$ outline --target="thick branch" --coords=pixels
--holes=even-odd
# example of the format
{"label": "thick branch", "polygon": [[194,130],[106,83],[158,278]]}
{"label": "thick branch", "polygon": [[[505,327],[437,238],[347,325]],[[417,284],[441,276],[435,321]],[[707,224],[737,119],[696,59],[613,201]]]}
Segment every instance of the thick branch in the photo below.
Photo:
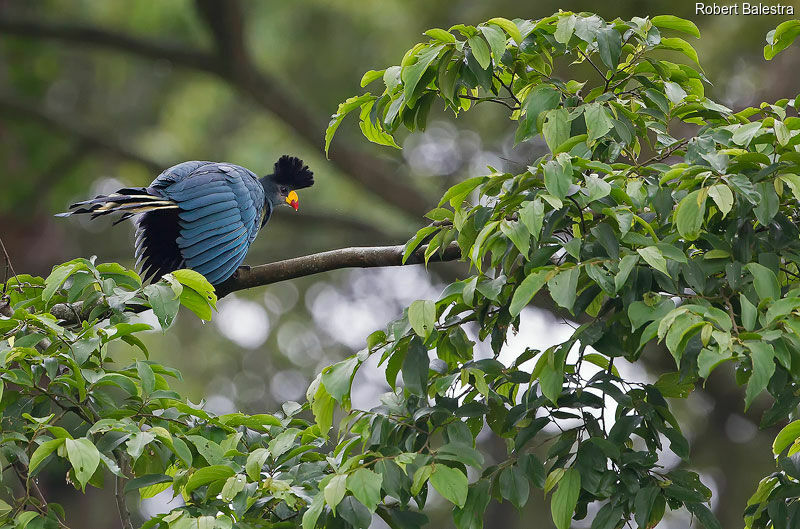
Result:
{"label": "thick branch", "polygon": [[[213,74],[248,95],[259,105],[273,114],[321,153],[323,147],[322,134],[326,123],[315,118],[288,92],[281,89],[276,81],[258,70],[238,43],[244,42],[238,32],[231,29],[241,26],[242,15],[238,11],[238,3],[217,2],[200,9],[200,15],[208,22],[216,42],[216,53],[194,51],[184,46],[162,42],[156,42],[89,26],[45,23],[37,20],[14,20],[0,16],[0,34],[52,39],[64,42],[110,49],[151,59],[165,59],[176,65]],[[428,209],[430,201],[418,191],[402,183],[396,174],[396,167],[384,160],[358,151],[338,143],[331,152],[331,161],[348,177],[384,200],[415,216],[422,216]],[[221,9],[226,12],[224,20],[213,19]]]}
{"label": "thick branch", "polygon": [[121,143],[113,140],[110,134],[92,131],[79,125],[75,120],[62,118],[49,114],[34,106],[5,95],[0,94],[0,111],[9,115],[40,123],[50,130],[55,130],[76,138],[88,146],[108,153],[119,158],[132,160],[142,164],[154,173],[158,173],[164,168],[163,164],[146,157],[126,147]]}
{"label": "thick branch", "polygon": [[[383,267],[420,264],[424,262],[424,255],[428,245],[421,246],[411,254],[404,264],[402,260],[404,245],[395,246],[353,247],[328,251],[256,266],[249,269],[240,268],[233,277],[216,287],[216,293],[220,298],[233,292],[339,269]],[[56,304],[49,309],[51,314],[68,325],[77,324],[86,319],[89,311],[84,309],[82,302]],[[438,250],[430,257],[429,262],[445,262],[460,259],[460,249],[456,243],[452,243],[442,251]],[[142,305],[141,310],[147,310]]]}
{"label": "thick branch", "polygon": [[47,23],[40,20],[13,20],[8,18],[0,17],[0,33],[21,36],[31,38],[43,38],[108,48],[129,53],[156,60],[165,59],[184,66],[207,71],[213,71],[215,67],[213,58],[209,53],[198,52],[180,45],[164,42],[155,43],[147,40],[86,25],[71,25]]}
{"label": "thick branch", "polygon": [[[419,264],[424,262],[424,253],[428,246],[419,247],[403,264],[402,259],[404,248],[403,244],[394,246],[364,247],[353,247],[340,249],[299,257],[239,270],[232,278],[217,286],[217,293],[220,298],[232,292],[339,269],[382,267]],[[460,249],[454,242],[441,253],[437,252],[430,258],[430,262],[441,262],[457,260],[460,256]]]}

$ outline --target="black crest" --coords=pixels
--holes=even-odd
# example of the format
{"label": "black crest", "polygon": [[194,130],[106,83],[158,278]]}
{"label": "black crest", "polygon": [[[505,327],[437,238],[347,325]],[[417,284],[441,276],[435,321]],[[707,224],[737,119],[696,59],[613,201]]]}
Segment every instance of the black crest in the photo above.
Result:
{"label": "black crest", "polygon": [[274,165],[274,172],[271,179],[277,184],[284,185],[292,189],[300,189],[312,186],[314,182],[313,173],[299,158],[287,155],[283,155]]}

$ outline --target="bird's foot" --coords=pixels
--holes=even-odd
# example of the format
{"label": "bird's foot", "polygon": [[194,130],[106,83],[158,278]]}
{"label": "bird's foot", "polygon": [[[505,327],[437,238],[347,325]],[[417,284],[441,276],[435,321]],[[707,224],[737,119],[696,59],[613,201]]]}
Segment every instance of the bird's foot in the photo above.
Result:
{"label": "bird's foot", "polygon": [[234,273],[234,277],[237,278],[239,277],[241,272],[247,272],[251,270],[251,266],[249,265],[240,265]]}

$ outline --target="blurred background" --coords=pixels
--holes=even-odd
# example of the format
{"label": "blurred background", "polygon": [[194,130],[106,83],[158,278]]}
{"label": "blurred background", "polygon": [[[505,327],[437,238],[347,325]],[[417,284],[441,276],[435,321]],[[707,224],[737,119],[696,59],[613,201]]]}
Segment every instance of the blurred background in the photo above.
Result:
{"label": "blurred background", "polygon": [[[80,256],[132,266],[132,224],[53,218],[72,201],[129,186],[145,186],[164,168],[189,159],[229,161],[265,175],[283,152],[302,157],[315,173],[317,185],[302,192],[299,214],[286,208],[274,216],[247,256],[250,265],[346,246],[402,243],[422,225],[422,214],[433,207],[444,189],[461,179],[483,173],[487,165],[519,171],[545,147],[535,141],[513,148],[514,125],[498,108],[478,107],[456,122],[436,106],[426,133],[399,136],[402,152],[367,143],[350,117],[340,128],[327,161],[322,151],[325,126],[340,101],[358,92],[362,72],[396,64],[426,29],[462,23],[476,24],[494,16],[540,18],[561,9],[595,11],[607,19],[670,13],[693,20],[701,29],[702,39],[694,42],[711,85],[706,93],[733,109],[798,94],[800,53],[790,49],[768,64],[762,57],[765,33],[787,18],[771,16],[694,16],[695,3],[658,0],[587,1],[447,0],[160,1],[147,0],[0,0],[0,234],[18,272],[46,276],[53,265]],[[148,342],[152,358],[181,369],[185,380],[176,388],[217,413],[274,411],[286,400],[302,400],[309,381],[322,368],[364,347],[365,336],[399,314],[414,299],[437,296],[442,285],[465,271],[458,264],[411,267],[340,271],[237,293],[222,300],[212,324],[183,313],[170,333],[151,332]],[[714,493],[713,505],[724,527],[741,526],[741,513],[759,478],[773,469],[769,447],[775,431],[760,432],[757,425],[767,401],[742,416],[742,395],[730,372],[721,369],[677,411],[692,443],[693,460]],[[85,496],[64,485],[63,476],[51,476],[45,485],[66,508],[73,527],[118,528],[110,491],[89,490]],[[522,331],[510,342],[504,356],[562,341],[572,329],[545,310],[532,308],[523,313]],[[522,514],[507,505],[490,504],[485,527],[549,527],[549,510],[539,493]],[[355,386],[354,405],[370,406],[387,387],[378,373],[366,371]],[[643,358],[648,369],[629,367],[627,375],[648,381],[670,368],[669,355],[654,350]],[[142,517],[167,507],[168,493],[139,505]],[[449,515],[431,498],[433,523],[452,526]],[[678,513],[660,527],[688,527],[691,519]],[[485,449],[503,458],[505,446],[487,436]],[[679,464],[665,456],[664,465]]]}

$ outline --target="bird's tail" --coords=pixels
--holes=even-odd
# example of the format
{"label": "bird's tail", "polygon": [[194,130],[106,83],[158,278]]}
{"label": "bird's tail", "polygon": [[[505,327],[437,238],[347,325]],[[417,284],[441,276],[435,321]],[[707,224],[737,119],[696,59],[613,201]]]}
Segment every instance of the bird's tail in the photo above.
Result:
{"label": "bird's tail", "polygon": [[175,202],[160,196],[149,194],[147,188],[124,188],[108,195],[100,195],[90,200],[78,202],[69,206],[70,211],[56,214],[59,217],[66,217],[76,214],[91,214],[91,219],[114,213],[122,213],[121,217],[113,223],[116,224],[125,220],[136,214],[156,210],[175,209],[179,207]]}

